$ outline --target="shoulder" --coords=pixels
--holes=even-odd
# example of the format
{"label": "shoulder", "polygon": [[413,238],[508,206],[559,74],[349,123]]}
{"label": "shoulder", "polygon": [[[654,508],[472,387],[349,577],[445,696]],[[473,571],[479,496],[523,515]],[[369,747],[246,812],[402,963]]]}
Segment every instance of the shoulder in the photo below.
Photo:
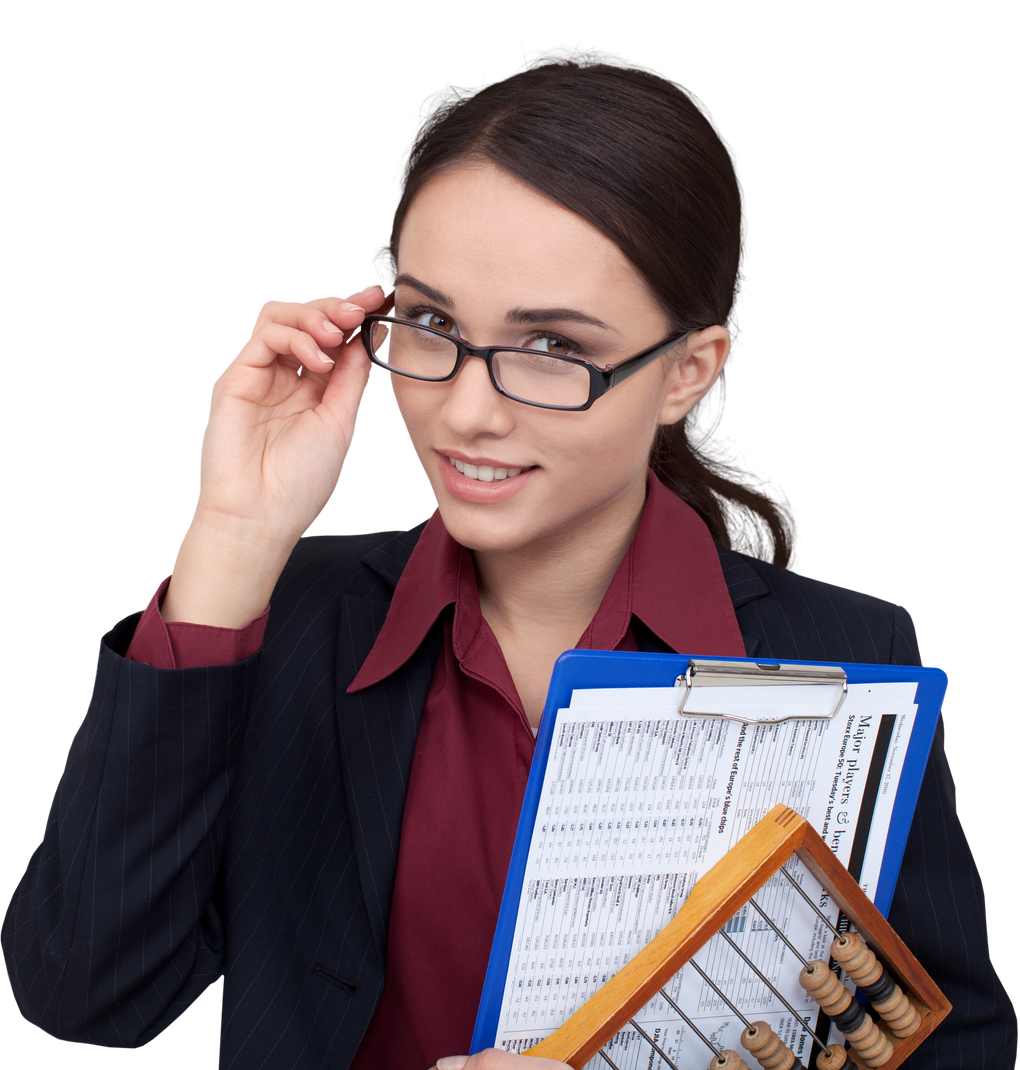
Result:
{"label": "shoulder", "polygon": [[424,525],[408,531],[393,531],[341,536],[311,536],[300,539],[290,556],[271,598],[270,620],[289,617],[296,612],[306,619],[338,604],[345,596],[389,602],[397,580],[407,562]]}
{"label": "shoulder", "polygon": [[720,562],[749,655],[792,659],[912,664],[920,664],[913,626],[908,613],[902,607],[875,597],[811,579],[740,553],[719,547]]}

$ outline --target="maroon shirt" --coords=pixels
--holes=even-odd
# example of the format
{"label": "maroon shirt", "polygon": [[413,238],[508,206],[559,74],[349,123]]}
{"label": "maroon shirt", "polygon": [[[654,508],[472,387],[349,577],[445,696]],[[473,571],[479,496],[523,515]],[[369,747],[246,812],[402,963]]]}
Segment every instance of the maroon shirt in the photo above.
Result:
{"label": "maroon shirt", "polygon": [[[444,640],[422,716],[405,808],[388,940],[386,985],[378,1008],[351,1070],[417,1070],[433,1065],[440,1056],[467,1053],[534,746],[533,735],[498,643],[481,613],[471,553],[451,539],[437,511],[427,525],[397,585],[383,628],[349,691],[361,691],[395,672],[411,657],[437,619],[443,616]],[[672,650],[691,654],[744,655],[741,637],[712,538],[695,512],[650,475],[648,497],[639,528],[578,648],[637,650],[639,626],[646,627]],[[167,668],[167,651],[177,668],[212,663],[201,658],[201,642],[212,641],[217,658],[246,657],[264,630],[265,614],[241,630],[162,623],[157,607],[165,582],[137,628],[127,656]]]}

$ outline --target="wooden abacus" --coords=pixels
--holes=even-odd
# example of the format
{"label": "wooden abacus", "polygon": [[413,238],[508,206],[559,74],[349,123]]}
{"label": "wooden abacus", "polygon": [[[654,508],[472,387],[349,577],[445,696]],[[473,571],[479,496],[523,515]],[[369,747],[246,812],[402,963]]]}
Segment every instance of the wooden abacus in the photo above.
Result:
{"label": "wooden abacus", "polygon": [[[756,907],[753,897],[795,854],[828,893],[857,931],[833,940],[833,955],[869,1000],[873,1013],[866,1013],[824,961],[809,962],[801,972],[801,983],[852,1045],[849,1051],[832,1044],[816,1059],[819,1070],[837,1070],[849,1059],[859,1068],[896,1070],[952,1009],[950,1003],[811,825],[788,806],[776,806],[695,884],[686,902],[669,924],[550,1036],[524,1054],[563,1061],[578,1070],[599,1053],[611,1068],[614,1064],[601,1048],[629,1022],[671,1067],[670,1058],[632,1018],[688,961],[725,1001],[725,996],[691,959],[746,903]],[[795,1070],[801,1063],[765,1022],[744,1022],[743,1044],[766,1070]],[[716,1054],[711,1063],[712,1070],[746,1070],[747,1065],[737,1052],[717,1050],[664,991],[663,996]]]}

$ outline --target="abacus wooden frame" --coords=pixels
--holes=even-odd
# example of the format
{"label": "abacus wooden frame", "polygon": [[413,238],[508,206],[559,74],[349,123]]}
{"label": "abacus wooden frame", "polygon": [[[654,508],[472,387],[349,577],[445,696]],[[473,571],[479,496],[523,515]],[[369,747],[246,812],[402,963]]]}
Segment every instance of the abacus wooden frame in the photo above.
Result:
{"label": "abacus wooden frame", "polygon": [[[950,1012],[951,1004],[810,824],[789,807],[778,805],[768,812],[693,888],[689,897],[672,921],[553,1034],[524,1054],[564,1061],[577,1070],[585,1065],[795,853],[829,893],[879,959],[897,981],[921,1018],[920,1028],[908,1038],[895,1038],[878,1015],[873,1015],[877,1026],[893,1042],[893,1055],[881,1070],[895,1070]],[[852,1048],[847,1055],[857,1067],[865,1067]]]}

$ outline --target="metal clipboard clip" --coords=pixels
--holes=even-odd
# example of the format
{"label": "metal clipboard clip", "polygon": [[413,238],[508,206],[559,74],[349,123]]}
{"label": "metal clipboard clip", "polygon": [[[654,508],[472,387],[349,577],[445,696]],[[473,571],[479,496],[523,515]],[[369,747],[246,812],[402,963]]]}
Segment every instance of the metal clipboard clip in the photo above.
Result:
{"label": "metal clipboard clip", "polygon": [[678,713],[694,716],[717,716],[749,724],[769,724],[791,719],[833,719],[847,696],[847,673],[838,666],[811,666],[722,661],[692,658],[684,675],[677,677],[675,686],[681,690]]}

